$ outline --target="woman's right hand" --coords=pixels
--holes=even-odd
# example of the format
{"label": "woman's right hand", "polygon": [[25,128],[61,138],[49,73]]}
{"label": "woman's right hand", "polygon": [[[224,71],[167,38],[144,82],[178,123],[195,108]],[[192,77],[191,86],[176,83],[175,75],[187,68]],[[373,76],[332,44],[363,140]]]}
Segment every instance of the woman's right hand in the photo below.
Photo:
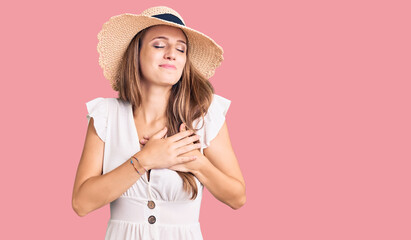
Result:
{"label": "woman's right hand", "polygon": [[198,148],[202,148],[200,143],[192,144],[199,139],[199,135],[195,135],[188,137],[194,133],[192,130],[184,131],[178,133],[170,137],[163,138],[167,132],[166,127],[156,133],[144,144],[144,148],[134,155],[139,159],[140,164],[146,169],[168,168],[173,165],[187,162],[195,160],[197,156],[178,156],[180,155]]}

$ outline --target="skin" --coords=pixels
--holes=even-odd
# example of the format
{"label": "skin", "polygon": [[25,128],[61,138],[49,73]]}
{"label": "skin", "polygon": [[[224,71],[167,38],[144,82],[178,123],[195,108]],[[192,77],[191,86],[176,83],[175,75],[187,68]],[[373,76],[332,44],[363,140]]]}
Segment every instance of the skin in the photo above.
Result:
{"label": "skin", "polygon": [[[215,198],[234,209],[238,209],[244,205],[246,200],[244,180],[236,157],[232,147],[226,122],[225,121],[218,134],[211,142],[209,147],[203,149],[204,155],[197,149],[191,151],[179,156],[189,156],[194,155],[198,157],[195,160],[171,166],[169,169],[185,172],[192,172],[199,180],[212,194]],[[143,139],[139,142],[144,145],[150,140],[150,137],[146,135]],[[180,133],[187,131],[183,123],[180,127]]]}
{"label": "skin", "polygon": [[[188,42],[181,29],[163,25],[159,25],[148,29],[142,40],[139,58],[139,61],[142,74],[142,106],[133,114],[136,120],[142,120],[144,124],[165,123],[165,114],[167,103],[172,85],[178,82],[182,74],[186,61],[186,45],[182,42]],[[169,69],[158,66],[162,64],[169,64],[174,65],[176,69]],[[156,37],[167,37],[169,40],[158,38]],[[158,124],[163,126],[165,124]]]}
{"label": "skin", "polygon": [[[193,173],[216,198],[234,209],[240,208],[245,202],[245,184],[229,138],[227,124],[225,123],[216,137],[208,148],[204,149],[204,155],[199,151],[200,145],[192,143],[198,140],[198,136],[191,131],[185,131],[183,124],[179,133],[169,137],[165,137],[165,110],[171,87],[180,79],[186,60],[186,48],[184,44],[187,40],[181,29],[163,25],[149,28],[142,40],[139,59],[142,75],[142,105],[134,113],[134,118],[138,131],[140,142],[144,148],[133,156],[138,158],[142,166],[137,166],[142,173],[144,169],[170,168],[169,169]],[[94,127],[94,119],[91,117],[88,128],[82,155],[79,164],[73,189],[72,202],[73,209],[79,216],[83,216],[117,199],[141,177],[128,160],[112,171],[102,175],[104,143],[98,136]],[[160,67],[161,64],[173,64],[176,69],[168,69]],[[158,39],[159,35],[168,39]]]}
{"label": "skin", "polygon": [[[244,180],[236,157],[232,146],[228,131],[227,123],[225,121],[222,127],[216,138],[212,140],[209,147],[203,150],[204,156],[198,148],[179,156],[197,156],[196,160],[170,166],[169,169],[193,173],[216,198],[234,209],[237,209],[244,205],[246,200]],[[162,89],[166,92],[175,84],[180,77],[186,60],[186,53],[182,53],[177,50],[186,50],[185,45],[177,41],[178,39],[186,42],[186,38],[180,29],[166,26],[157,26],[149,30],[143,40],[143,48],[140,56],[141,61],[143,75],[152,76],[145,78],[150,80],[151,85],[147,90],[151,88]],[[176,65],[178,71],[171,71],[171,77],[168,76],[169,70],[165,73],[158,68],[159,63],[163,63],[166,57],[172,65]],[[161,96],[165,96],[163,105],[153,103],[150,109],[161,109],[165,111],[165,106],[168,96],[160,90],[157,91],[162,93],[155,96],[153,94],[153,99],[161,99]],[[172,35],[168,44],[166,40],[156,40],[150,43],[148,41],[157,36],[169,35],[168,34]],[[174,46],[176,50],[168,52],[166,48],[160,49],[150,48],[150,44],[157,46]],[[143,146],[150,138],[150,134],[142,134],[146,136],[141,138],[140,142]],[[152,168],[151,162],[148,161],[141,163],[148,169]],[[180,131],[185,131],[185,127],[182,125]]]}

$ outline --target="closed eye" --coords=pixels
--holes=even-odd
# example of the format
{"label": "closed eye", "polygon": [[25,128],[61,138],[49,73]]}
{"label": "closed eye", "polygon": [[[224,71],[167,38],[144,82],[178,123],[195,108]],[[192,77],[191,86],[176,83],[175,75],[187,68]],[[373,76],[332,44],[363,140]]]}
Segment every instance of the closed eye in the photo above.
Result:
{"label": "closed eye", "polygon": [[[156,48],[164,48],[164,46],[153,46]],[[184,50],[176,49],[179,51],[183,53],[184,53]]]}

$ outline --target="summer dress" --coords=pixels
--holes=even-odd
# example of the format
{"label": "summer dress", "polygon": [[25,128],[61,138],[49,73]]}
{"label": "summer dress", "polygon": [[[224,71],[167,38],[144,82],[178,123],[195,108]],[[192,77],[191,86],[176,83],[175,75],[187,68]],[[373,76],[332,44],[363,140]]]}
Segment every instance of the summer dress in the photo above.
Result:
{"label": "summer dress", "polygon": [[[140,178],[125,192],[117,199],[110,203],[110,211],[111,215],[108,223],[105,238],[107,240],[157,240],[161,239],[172,240],[198,240],[203,239],[200,227],[199,217],[203,186],[195,177],[198,188],[198,194],[195,200],[190,200],[191,195],[183,190],[183,182],[180,176],[175,171],[167,169],[151,169],[149,181],[146,174]],[[97,134],[105,143],[103,166],[103,174],[110,172],[122,164],[137,152],[141,150],[131,104],[116,98],[106,98],[98,97],[86,103],[88,112],[87,119],[94,118],[94,124]],[[224,122],[226,113],[230,105],[231,101],[214,93],[212,102],[204,119],[204,127],[195,133],[200,136],[201,152],[210,145],[211,140],[216,137]],[[203,121],[201,118],[194,121],[194,126],[201,127]]]}

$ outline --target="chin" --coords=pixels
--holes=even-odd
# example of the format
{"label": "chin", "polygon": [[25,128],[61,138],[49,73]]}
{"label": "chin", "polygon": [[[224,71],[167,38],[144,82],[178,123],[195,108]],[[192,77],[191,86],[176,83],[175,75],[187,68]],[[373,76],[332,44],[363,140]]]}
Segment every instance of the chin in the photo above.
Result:
{"label": "chin", "polygon": [[178,82],[181,77],[181,76],[177,78],[175,77],[170,77],[160,78],[162,83],[168,83],[166,84],[174,85]]}
{"label": "chin", "polygon": [[179,79],[176,80],[174,79],[170,80],[164,80],[158,83],[161,85],[173,86],[174,85],[178,82]]}

